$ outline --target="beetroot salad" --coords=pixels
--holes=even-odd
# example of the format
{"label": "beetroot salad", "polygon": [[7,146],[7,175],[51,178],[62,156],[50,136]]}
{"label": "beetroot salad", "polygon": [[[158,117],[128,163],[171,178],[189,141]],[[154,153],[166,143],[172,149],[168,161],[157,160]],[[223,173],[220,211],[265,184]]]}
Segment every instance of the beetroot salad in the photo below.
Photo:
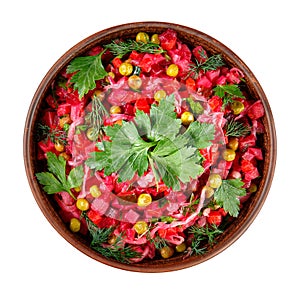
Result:
{"label": "beetroot salad", "polygon": [[159,34],[138,33],[134,39],[120,39],[96,46],[83,55],[72,60],[53,82],[44,102],[44,109],[36,130],[38,158],[44,168],[35,176],[46,193],[51,195],[62,219],[70,231],[85,237],[91,248],[107,258],[126,263],[135,263],[144,260],[164,259],[180,255],[184,258],[193,255],[202,255],[215,243],[225,230],[239,215],[244,203],[256,192],[260,179],[260,167],[264,158],[261,143],[264,127],[261,119],[264,115],[264,108],[260,99],[254,99],[249,95],[242,71],[226,64],[221,55],[209,53],[200,45],[187,45],[180,40],[175,31],[169,29]]}

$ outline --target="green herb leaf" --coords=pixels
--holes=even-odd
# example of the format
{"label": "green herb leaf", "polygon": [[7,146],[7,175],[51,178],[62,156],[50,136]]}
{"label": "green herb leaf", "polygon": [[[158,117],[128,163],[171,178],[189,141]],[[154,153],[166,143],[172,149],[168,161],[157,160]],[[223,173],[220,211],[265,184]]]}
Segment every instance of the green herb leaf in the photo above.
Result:
{"label": "green herb leaf", "polygon": [[160,101],[159,105],[153,104],[150,111],[150,118],[152,126],[150,134],[148,137],[151,140],[157,141],[161,139],[168,139],[173,140],[178,133],[180,129],[181,125],[181,120],[176,118],[176,114],[174,110],[175,109],[174,105],[175,99],[174,94],[170,95]]}
{"label": "green herb leaf", "polygon": [[48,170],[53,173],[62,184],[62,185],[66,185],[67,183],[65,171],[66,165],[66,160],[61,156],[57,156],[53,153],[52,152],[48,152],[47,155],[47,160]]}
{"label": "green herb leaf", "polygon": [[242,123],[238,121],[231,120],[226,124],[225,128],[226,132],[225,134],[228,136],[235,137],[239,137],[247,135],[249,132],[250,134],[250,128]]}
{"label": "green herb leaf", "polygon": [[213,55],[209,57],[206,61],[199,65],[199,69],[200,68],[205,71],[214,70],[215,70],[220,67],[224,65],[226,63],[224,63],[221,55],[219,54],[215,55]]}
{"label": "green herb leaf", "polygon": [[233,102],[233,99],[237,97],[238,98],[245,98],[242,92],[237,84],[228,84],[224,85],[217,85],[213,90],[215,93],[215,95],[220,97],[223,101],[223,108],[228,104]]}
{"label": "green herb leaf", "polygon": [[141,137],[146,136],[146,137],[150,136],[151,130],[151,122],[149,117],[144,111],[138,110],[136,112],[135,118],[134,120],[139,133]]}
{"label": "green herb leaf", "polygon": [[212,144],[211,142],[214,138],[215,131],[215,127],[213,124],[194,122],[192,122],[184,133],[183,136],[187,138],[188,139],[190,144],[200,149],[206,148]]}
{"label": "green herb leaf", "polygon": [[92,153],[86,164],[92,169],[100,170],[104,169],[105,175],[109,175],[114,172],[118,172],[119,180],[123,181],[132,179],[136,173],[140,176],[151,166],[157,182],[162,179],[167,186],[176,190],[180,190],[180,181],[185,183],[190,181],[191,178],[195,178],[203,172],[202,162],[202,158],[198,150],[199,147],[207,147],[214,138],[214,126],[211,124],[193,122],[183,134],[179,133],[181,125],[181,120],[176,117],[174,102],[174,96],[169,96],[160,101],[159,105],[153,104],[150,111],[150,115],[138,110],[133,122],[123,122],[122,126],[117,125],[104,127],[104,132],[110,137],[111,142],[102,141],[101,152]]}
{"label": "green herb leaf", "polygon": [[118,57],[121,58],[128,53],[135,51],[143,53],[152,53],[154,54],[163,53],[164,51],[160,46],[159,44],[151,43],[152,42],[145,43],[141,42],[137,42],[134,40],[129,39],[125,41],[114,41],[106,45],[105,44],[105,48],[110,50],[113,55]]}
{"label": "green herb leaf", "polygon": [[105,174],[106,176],[110,175],[113,171],[114,170],[110,170],[111,163],[111,143],[103,140],[102,145],[103,148],[101,152],[92,152],[91,151],[90,156],[85,162],[85,164],[91,169],[99,170],[103,170],[104,168]]}
{"label": "green herb leaf", "polygon": [[203,227],[193,226],[192,225],[189,229],[189,233],[193,235],[193,237],[191,247],[191,252],[190,254],[202,255],[206,252],[206,248],[208,248],[204,245],[207,244],[212,245],[216,243],[215,238],[219,235],[224,232],[214,224],[210,226],[207,225]]}
{"label": "green herb leaf", "polygon": [[[213,55],[208,58],[207,59],[207,60],[202,63],[201,63],[197,60],[195,60],[195,63],[192,63],[189,68],[189,70],[186,77],[192,76],[194,79],[198,78],[198,74],[202,69],[204,72],[212,70],[217,70],[217,69],[225,64],[223,61],[222,56],[219,54],[215,55]],[[208,57],[204,55],[204,50],[200,55],[205,58]]]}
{"label": "green herb leaf", "polygon": [[57,193],[62,191],[64,190],[64,186],[61,183],[52,173],[48,172],[44,172],[40,173],[37,173],[36,176],[38,180],[41,185],[44,185],[44,189],[46,193],[51,194]]}
{"label": "green herb leaf", "polygon": [[58,128],[50,128],[49,126],[39,123],[37,127],[37,132],[38,140],[46,139],[44,140],[50,139],[52,143],[56,143],[54,142],[58,141],[64,145],[68,144],[67,143],[67,130],[62,130]]}
{"label": "green herb leaf", "polygon": [[103,52],[98,55],[94,56],[90,56],[78,57],[73,60],[68,66],[66,70],[68,74],[75,73],[71,78],[71,83],[74,83],[74,89],[78,90],[79,96],[81,98],[91,90],[97,87],[95,81],[102,79],[107,75],[107,73],[104,68],[101,59]]}
{"label": "green herb leaf", "polygon": [[91,124],[92,132],[90,136],[92,140],[97,140],[99,134],[100,136],[102,132],[103,123],[103,119],[104,117],[109,115],[109,114],[104,106],[100,97],[94,96],[92,99],[91,108],[92,108],[91,112],[86,115],[85,119]]}
{"label": "green herb leaf", "polygon": [[64,158],[60,156],[57,157],[54,153],[48,151],[47,156],[47,163],[49,172],[45,172],[37,173],[36,176],[40,184],[44,185],[44,189],[48,194],[52,194],[64,191],[68,192],[73,198],[75,198],[71,191],[71,189],[82,185],[83,179],[84,174],[82,165],[76,167],[72,169],[68,176],[66,176],[66,162]]}
{"label": "green herb leaf", "polygon": [[216,190],[214,194],[214,198],[217,204],[224,208],[224,210],[234,217],[237,217],[239,212],[239,208],[240,202],[238,197],[247,195],[246,194],[246,190],[242,187],[244,184],[241,179],[230,179],[226,180],[223,180],[221,186]]}
{"label": "green herb leaf", "polygon": [[108,240],[114,230],[114,227],[102,228],[97,227],[87,216],[84,212],[83,215],[87,223],[88,229],[92,239],[90,246],[93,249],[98,252],[102,255],[108,258],[111,258],[123,263],[131,263],[130,259],[140,257],[141,254],[133,249],[131,246],[123,246],[122,240],[122,236],[118,237],[113,245],[108,244]]}

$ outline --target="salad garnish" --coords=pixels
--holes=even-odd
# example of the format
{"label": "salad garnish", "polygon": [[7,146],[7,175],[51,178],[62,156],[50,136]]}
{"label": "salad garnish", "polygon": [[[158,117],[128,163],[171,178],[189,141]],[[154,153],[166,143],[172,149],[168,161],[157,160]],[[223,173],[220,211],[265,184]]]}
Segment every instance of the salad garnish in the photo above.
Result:
{"label": "salad garnish", "polygon": [[71,189],[81,186],[83,181],[83,168],[81,165],[74,168],[70,171],[68,175],[66,175],[66,160],[61,156],[57,156],[51,152],[46,153],[47,158],[48,172],[36,173],[36,176],[40,183],[40,184],[44,185],[44,190],[49,194],[53,194],[58,193],[64,191],[69,193],[72,198],[77,199],[72,192]]}
{"label": "salad garnish", "polygon": [[207,250],[207,246],[201,247],[202,244],[203,246],[203,241],[207,243],[211,246],[216,243],[216,240],[217,236],[223,233],[223,230],[219,228],[214,222],[211,226],[206,225],[206,226],[201,227],[195,226],[191,226],[189,230],[189,232],[193,237],[192,239],[190,248],[188,249],[189,253],[189,255],[195,254],[197,255],[201,255],[205,254]]}
{"label": "salad garnish", "polygon": [[104,78],[107,74],[102,64],[101,55],[102,57],[103,52],[98,55],[92,56],[77,57],[68,65],[67,69],[67,73],[75,73],[71,78],[71,83],[74,83],[74,89],[78,91],[80,99],[91,90],[96,89],[96,81]]}
{"label": "salad garnish", "polygon": [[188,72],[188,76],[192,76],[195,79],[197,79],[200,71],[202,70],[205,71],[210,71],[218,69],[220,67],[224,66],[225,62],[224,64],[221,54],[214,55],[207,57],[206,53],[202,50],[200,55],[201,59],[199,62],[196,57],[194,62],[192,63],[189,68]]}
{"label": "salad garnish", "polygon": [[131,51],[136,51],[142,53],[149,53],[156,54],[163,53],[166,51],[161,48],[159,44],[153,42],[149,42],[149,40],[146,44],[145,42],[128,39],[129,40],[123,41],[113,41],[110,43],[105,45],[105,48],[110,50],[112,54],[116,57],[121,58],[127,54],[133,52]]}
{"label": "salad garnish", "polygon": [[250,129],[249,126],[246,125],[241,122],[237,121],[234,121],[232,118],[226,125],[226,133],[225,131],[226,136],[231,137],[238,137],[245,136],[250,133]]}
{"label": "salad garnish", "polygon": [[138,110],[135,117],[132,122],[125,122],[121,125],[117,124],[103,129],[110,138],[111,142],[103,141],[104,151],[91,153],[91,158],[87,159],[86,163],[91,169],[104,170],[105,175],[110,175],[115,172],[118,172],[118,180],[123,181],[130,180],[134,177],[136,173],[141,176],[147,171],[150,165],[155,177],[157,185],[162,180],[166,186],[176,190],[180,190],[180,182],[186,183],[200,175],[203,171],[201,164],[203,159],[198,150],[209,146],[214,138],[214,125],[206,123],[193,122],[184,133],[180,134],[181,120],[177,118],[174,105],[174,96],[172,95],[160,101],[159,105],[152,104],[149,115],[143,112]]}

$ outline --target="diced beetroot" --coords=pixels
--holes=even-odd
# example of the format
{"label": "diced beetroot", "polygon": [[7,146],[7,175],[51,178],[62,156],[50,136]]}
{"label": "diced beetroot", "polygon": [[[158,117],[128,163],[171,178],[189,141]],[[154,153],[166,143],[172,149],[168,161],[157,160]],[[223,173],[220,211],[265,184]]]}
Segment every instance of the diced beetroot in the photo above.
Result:
{"label": "diced beetroot", "polygon": [[196,81],[196,83],[197,87],[203,89],[201,90],[210,89],[212,88],[212,82],[204,75],[200,76],[199,77]]}
{"label": "diced beetroot", "polygon": [[219,112],[221,110],[222,104],[223,103],[221,98],[218,96],[215,96],[211,97],[208,101],[208,103],[213,112]]}
{"label": "diced beetroot", "polygon": [[170,50],[174,48],[176,44],[177,40],[177,33],[174,31],[170,29],[167,30],[161,34],[159,36],[160,43],[161,47],[165,50]]}
{"label": "diced beetroot", "polygon": [[88,218],[95,224],[98,225],[102,219],[102,217],[99,212],[98,212],[94,210],[90,209],[87,214]]}
{"label": "diced beetroot", "polygon": [[260,176],[258,169],[255,167],[254,166],[253,170],[250,171],[244,174],[246,175],[244,177],[246,181],[250,181]]}
{"label": "diced beetroot", "polygon": [[42,118],[42,122],[43,124],[49,126],[47,127],[53,128],[57,127],[58,122],[58,118],[55,111],[50,110],[46,110]]}
{"label": "diced beetroot", "polygon": [[256,143],[256,138],[253,134],[249,134],[251,135],[245,137],[241,137],[239,141],[239,148],[243,151],[244,151],[249,147],[254,147]]}
{"label": "diced beetroot", "polygon": [[56,94],[59,98],[60,101],[64,101],[72,105],[75,105],[80,102],[79,96],[77,90],[73,92],[71,88],[67,89],[67,90],[61,87],[58,87],[56,90]]}
{"label": "diced beetroot", "polygon": [[211,210],[207,218],[207,222],[212,225],[213,224],[217,226],[219,226],[221,223],[223,218],[222,214],[218,211],[215,210]]}
{"label": "diced beetroot", "polygon": [[150,57],[146,55],[144,55],[144,56],[140,63],[140,68],[141,66],[142,71],[147,73],[151,71],[152,60],[151,57]]}
{"label": "diced beetroot", "polygon": [[244,177],[246,181],[249,181],[258,177],[259,175],[259,173],[257,168],[253,162],[243,159],[241,163],[241,168],[245,175]]}
{"label": "diced beetroot", "polygon": [[191,56],[192,54],[190,50],[187,45],[180,43],[182,42],[177,42],[177,47],[174,49],[169,51],[168,53],[171,58],[172,58],[173,62],[177,64],[180,60],[186,60],[190,61],[191,60]]}
{"label": "diced beetroot", "polygon": [[140,216],[137,212],[131,209],[124,215],[124,221],[128,222],[133,224],[136,223]]}
{"label": "diced beetroot", "polygon": [[247,113],[250,118],[254,120],[255,120],[262,117],[264,114],[264,108],[262,102],[259,100],[257,101],[249,107]]}
{"label": "diced beetroot", "polygon": [[196,91],[196,84],[194,79],[190,77],[186,80],[186,81],[185,83],[187,87],[191,89],[192,90]]}
{"label": "diced beetroot", "polygon": [[221,75],[221,76],[217,78],[216,83],[216,85],[225,85],[227,80],[225,76],[223,75]]}
{"label": "diced beetroot", "polygon": [[256,127],[256,131],[259,135],[260,134],[265,132],[265,129],[263,123],[258,120],[256,120],[256,124],[257,122]]}
{"label": "diced beetroot", "polygon": [[210,70],[206,72],[206,76],[212,83],[213,84],[215,85],[218,79],[220,74],[220,70],[218,69],[216,70]]}
{"label": "diced beetroot", "polygon": [[232,68],[226,75],[226,78],[229,83],[235,84],[239,84],[242,78],[244,78],[244,75],[240,69],[236,68]]}
{"label": "diced beetroot", "polygon": [[122,63],[122,60],[120,58],[116,57],[112,60],[112,63],[115,68],[119,68]]}
{"label": "diced beetroot", "polygon": [[99,222],[98,223],[98,227],[101,228],[109,228],[116,225],[118,222],[117,220],[109,217],[103,216]]}
{"label": "diced beetroot", "polygon": [[65,205],[73,205],[75,202],[75,200],[71,197],[69,193],[65,192],[60,192],[61,199]]}
{"label": "diced beetroot", "polygon": [[130,53],[129,58],[132,64],[137,65],[139,64],[142,59],[144,55],[143,53],[140,53],[134,50]]}
{"label": "diced beetroot", "polygon": [[248,160],[242,159],[241,164],[241,170],[245,173],[253,171],[255,169],[255,165],[250,161]]}
{"label": "diced beetroot", "polygon": [[109,205],[110,204],[103,199],[101,198],[97,198],[92,202],[91,207],[92,209],[100,214],[100,215],[104,215],[108,209]]}
{"label": "diced beetroot", "polygon": [[181,76],[185,75],[189,71],[191,63],[191,52],[187,45],[178,42],[176,48],[169,51],[168,53],[171,58],[172,58],[173,63],[175,63],[179,68],[179,74],[177,75]]}
{"label": "diced beetroot", "polygon": [[263,158],[262,150],[259,148],[249,147],[246,152],[242,155],[242,158],[250,161],[251,160],[254,158],[260,160],[264,159]]}
{"label": "diced beetroot", "polygon": [[52,95],[48,95],[46,98],[46,101],[47,103],[50,107],[55,109],[57,106],[57,102]]}
{"label": "diced beetroot", "polygon": [[63,103],[65,104],[60,104],[57,108],[57,114],[59,117],[64,115],[66,114],[70,114],[71,110],[71,105],[68,103]]}
{"label": "diced beetroot", "polygon": [[38,142],[38,146],[44,153],[51,152],[55,153],[56,155],[60,154],[56,151],[53,141],[52,143],[50,139],[45,140],[47,141],[42,141]]}
{"label": "diced beetroot", "polygon": [[[97,46],[93,47],[90,51],[89,49],[88,55],[90,56],[94,56],[100,54],[100,52],[104,49],[100,46]],[[103,57],[102,58],[103,60]]]}
{"label": "diced beetroot", "polygon": [[150,111],[150,106],[147,100],[148,99],[142,98],[140,99],[138,99],[135,104],[134,108],[134,112],[135,114],[136,110],[141,110],[145,112],[145,113],[149,113]]}
{"label": "diced beetroot", "polygon": [[194,56],[200,64],[201,63],[202,63],[206,61],[207,59],[207,54],[203,47],[202,46],[198,46],[194,48],[192,52]]}
{"label": "diced beetroot", "polygon": [[124,106],[124,114],[130,115],[134,115],[134,105],[130,103],[126,103]]}

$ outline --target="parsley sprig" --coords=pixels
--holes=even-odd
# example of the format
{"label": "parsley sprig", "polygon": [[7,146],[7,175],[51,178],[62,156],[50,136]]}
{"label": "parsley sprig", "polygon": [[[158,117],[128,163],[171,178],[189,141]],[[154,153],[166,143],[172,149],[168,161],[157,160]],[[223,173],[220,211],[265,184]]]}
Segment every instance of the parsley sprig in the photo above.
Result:
{"label": "parsley sprig", "polygon": [[53,194],[58,193],[64,191],[69,193],[73,199],[76,199],[71,190],[72,188],[79,187],[82,185],[84,173],[83,172],[83,166],[81,165],[76,167],[72,169],[68,175],[66,175],[66,161],[62,156],[57,156],[51,152],[47,152],[47,158],[48,172],[37,173],[36,176],[41,185],[43,185],[44,190],[49,194]]}
{"label": "parsley sprig", "polygon": [[240,178],[238,179],[231,179],[223,180],[221,185],[216,190],[214,194],[214,199],[217,205],[221,207],[233,217],[237,217],[239,213],[240,205],[240,201],[238,197],[245,196],[246,194],[246,190],[241,187],[245,184],[244,183]]}
{"label": "parsley sprig", "polygon": [[205,148],[209,146],[214,138],[215,129],[213,124],[203,123],[196,121],[190,124],[187,130],[183,133],[180,132],[181,127],[181,120],[177,118],[174,103],[175,99],[173,94],[161,100],[159,105],[152,104],[149,115],[141,111],[137,111],[134,120],[130,122],[123,122],[121,126],[117,124],[113,126],[108,126],[103,128],[106,135],[110,137],[111,141],[102,141],[102,152],[92,152],[90,158],[85,162],[90,169],[103,170],[106,177],[116,171],[120,181],[131,180],[136,173],[141,177],[150,166],[154,174],[157,184],[161,179],[167,186],[176,190],[180,190],[180,182],[187,183],[192,178],[194,179],[203,172],[203,168],[201,164],[203,159],[199,153],[198,149]]}
{"label": "parsley sprig", "polygon": [[213,90],[215,93],[215,95],[220,97],[221,99],[222,97],[223,104],[223,108],[225,108],[228,104],[233,103],[234,98],[245,98],[245,97],[237,84],[226,84],[224,85],[217,85]]}
{"label": "parsley sprig", "polygon": [[150,43],[137,42],[134,40],[128,40],[119,42],[114,41],[104,46],[104,50],[98,55],[92,56],[83,56],[77,57],[71,61],[66,70],[67,74],[73,74],[71,78],[70,82],[74,84],[74,89],[78,91],[80,99],[81,98],[90,91],[96,88],[96,81],[105,78],[108,74],[104,67],[102,63],[101,57],[105,51],[110,50],[114,56],[121,58],[126,54],[131,52],[135,50],[136,51],[144,53],[162,53],[165,51],[157,44],[153,43],[149,42]]}
{"label": "parsley sprig", "polygon": [[74,73],[71,78],[70,82],[74,84],[74,89],[78,91],[80,99],[91,90],[95,89],[96,85],[95,81],[105,78],[108,74],[103,66],[101,58],[104,51],[99,54],[100,55],[78,57],[71,61],[67,68],[66,73],[70,74]]}

